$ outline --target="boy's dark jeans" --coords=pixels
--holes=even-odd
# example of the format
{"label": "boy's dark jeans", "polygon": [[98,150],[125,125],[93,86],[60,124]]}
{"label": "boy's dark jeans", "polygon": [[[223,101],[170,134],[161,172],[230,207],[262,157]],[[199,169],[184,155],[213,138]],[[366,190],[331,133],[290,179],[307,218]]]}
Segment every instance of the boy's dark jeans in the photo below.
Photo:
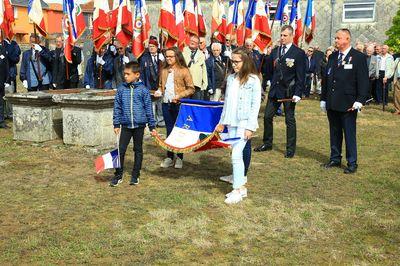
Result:
{"label": "boy's dark jeans", "polygon": [[132,172],[132,178],[139,178],[142,164],[143,156],[143,148],[142,148],[144,132],[145,127],[140,127],[132,129],[122,127],[120,135],[119,146],[120,160],[121,164],[121,168],[117,168],[115,172],[116,177],[122,178],[123,172],[124,159],[127,148],[132,137],[133,139],[134,162],[134,166]]}

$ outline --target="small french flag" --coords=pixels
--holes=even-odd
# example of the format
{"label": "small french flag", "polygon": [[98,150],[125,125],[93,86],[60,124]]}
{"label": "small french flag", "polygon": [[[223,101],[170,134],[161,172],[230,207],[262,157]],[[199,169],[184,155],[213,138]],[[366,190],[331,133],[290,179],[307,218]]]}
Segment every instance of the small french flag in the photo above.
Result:
{"label": "small french flag", "polygon": [[107,169],[116,168],[120,168],[120,160],[118,148],[106,154],[99,157],[95,160],[95,166],[97,174],[98,174],[104,170]]}

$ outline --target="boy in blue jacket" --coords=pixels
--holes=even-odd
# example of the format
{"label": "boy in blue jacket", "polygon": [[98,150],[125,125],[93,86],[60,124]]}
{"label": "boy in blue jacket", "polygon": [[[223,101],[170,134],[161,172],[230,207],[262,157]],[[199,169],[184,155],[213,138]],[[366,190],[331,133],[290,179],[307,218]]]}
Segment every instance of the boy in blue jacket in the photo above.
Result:
{"label": "boy in blue jacket", "polygon": [[125,153],[131,138],[133,138],[134,164],[132,172],[130,185],[135,185],[139,184],[139,179],[143,156],[143,150],[142,146],[143,142],[144,130],[147,123],[151,132],[155,133],[155,121],[152,110],[152,104],[149,90],[145,86],[140,79],[140,67],[138,63],[134,62],[125,64],[124,73],[125,82],[119,85],[115,97],[113,117],[114,130],[115,134],[119,135],[119,148],[121,168],[116,169],[114,177],[110,183],[112,187],[116,186],[122,182],[123,172],[123,168]]}

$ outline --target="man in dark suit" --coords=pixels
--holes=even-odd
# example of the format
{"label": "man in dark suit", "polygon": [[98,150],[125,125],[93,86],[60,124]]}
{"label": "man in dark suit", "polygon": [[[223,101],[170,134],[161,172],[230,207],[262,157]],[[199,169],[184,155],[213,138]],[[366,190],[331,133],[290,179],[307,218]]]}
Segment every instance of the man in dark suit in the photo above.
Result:
{"label": "man in dark suit", "polygon": [[52,58],[53,56],[52,65],[52,81],[54,89],[63,89],[78,88],[79,78],[78,70],[78,66],[82,61],[82,53],[80,47],[74,46],[71,52],[72,62],[68,63],[66,60],[64,50],[64,39],[60,36],[56,36],[56,49],[52,51]]}
{"label": "man in dark suit", "polygon": [[296,104],[301,100],[301,96],[305,86],[305,64],[306,57],[304,51],[293,44],[293,28],[290,26],[283,26],[281,29],[281,35],[280,39],[281,45],[272,50],[271,54],[272,58],[271,62],[273,71],[272,76],[271,86],[265,111],[264,118],[264,129],[263,144],[253,150],[259,152],[272,149],[273,137],[273,118],[280,104],[280,101],[283,101],[285,116],[285,121],[287,128],[287,141],[285,158],[291,158],[294,156],[296,147],[296,131],[295,108]]}
{"label": "man in dark suit", "polygon": [[114,67],[113,74],[113,88],[117,88],[121,83],[125,82],[124,73],[124,68],[127,63],[132,62],[137,62],[136,58],[134,56],[131,52],[128,52],[126,48],[119,42],[117,41],[115,44],[117,51],[118,56],[114,58],[114,62],[113,67]]}
{"label": "man in dark suit", "polygon": [[332,54],[329,58],[327,66],[326,80],[323,84],[321,98],[321,109],[327,112],[330,130],[330,145],[331,149],[330,160],[324,168],[341,167],[343,132],[345,137],[346,151],[347,167],[343,172],[347,174],[355,173],[357,169],[357,154],[356,131],[356,124],[357,112],[363,105],[368,98],[369,78],[366,56],[362,53],[356,50],[351,47],[351,32],[347,29],[341,29],[336,32],[335,43],[338,50]]}
{"label": "man in dark suit", "polygon": [[[148,50],[140,57],[141,79],[146,87],[153,92],[158,90],[159,80],[159,75],[164,57],[162,53],[158,49],[158,43],[157,38],[151,37],[149,41]],[[165,126],[162,110],[162,97],[153,97],[152,100],[153,113],[155,117],[156,123],[157,126],[161,127]]]}
{"label": "man in dark suit", "polygon": [[306,79],[305,90],[304,92],[305,98],[309,98],[311,89],[312,83],[314,80],[314,75],[316,75],[316,63],[315,59],[313,55],[314,51],[312,47],[310,47],[307,49],[306,68]]}
{"label": "man in dark suit", "polygon": [[113,52],[106,49],[108,48],[104,45],[98,52],[94,50],[91,57],[88,60],[86,66],[84,78],[84,85],[87,89],[91,88],[100,89],[112,89],[113,74],[114,68],[114,61]]}

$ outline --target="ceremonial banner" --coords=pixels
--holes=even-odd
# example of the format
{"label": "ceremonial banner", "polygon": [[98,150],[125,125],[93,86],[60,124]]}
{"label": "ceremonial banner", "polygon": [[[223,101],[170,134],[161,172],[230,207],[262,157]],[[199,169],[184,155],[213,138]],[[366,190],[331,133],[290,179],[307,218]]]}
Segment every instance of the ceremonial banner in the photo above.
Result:
{"label": "ceremonial banner", "polygon": [[39,32],[42,35],[46,37],[47,36],[47,32],[45,24],[44,17],[41,4],[41,0],[29,0],[28,5],[28,16],[34,23],[36,28]]}
{"label": "ceremonial banner", "polygon": [[108,41],[109,37],[108,35],[107,35],[110,28],[109,25],[109,8],[108,1],[102,0],[94,0],[94,7],[95,9],[93,15],[93,28],[92,33],[95,49],[97,51],[99,51],[102,46]]}
{"label": "ceremonial banner", "polygon": [[142,55],[145,50],[145,47],[147,43],[149,38],[149,34],[151,27],[149,19],[149,15],[147,11],[145,0],[135,0],[134,13],[134,25],[133,44],[132,51],[135,57],[138,58]]}
{"label": "ceremonial banner", "polygon": [[226,23],[227,23],[226,19],[224,3],[223,0],[213,0],[212,12],[212,16],[211,33],[219,42],[224,43],[225,43],[226,27]]}
{"label": "ceremonial banner", "polygon": [[171,133],[166,140],[162,140],[158,135],[155,138],[156,143],[166,150],[176,153],[188,153],[188,152],[205,150],[214,148],[229,147],[231,143],[227,139],[226,143],[222,140],[228,135],[224,133],[219,134],[213,131],[219,122],[223,107],[223,102],[216,102],[185,99],[181,99],[180,110],[174,127]]}
{"label": "ceremonial banner", "polygon": [[182,50],[184,45],[185,40],[184,23],[184,18],[181,5],[179,0],[161,0],[161,5],[159,21],[159,27],[164,37],[164,43],[166,48],[172,47],[176,45]]}
{"label": "ceremonial banner", "polygon": [[15,20],[14,17],[14,11],[12,5],[10,4],[10,0],[0,0],[0,29],[4,31],[3,32],[5,36],[2,36],[11,40],[12,39],[14,35],[12,26]]}
{"label": "ceremonial banner", "polygon": [[292,5],[290,19],[290,24],[293,28],[294,30],[294,44],[296,44],[298,46],[303,33],[302,24],[301,11],[300,4],[300,0],[292,0]]}
{"label": "ceremonial banner", "polygon": [[305,20],[304,22],[305,26],[305,40],[308,44],[309,43],[312,41],[316,27],[316,19],[314,5],[314,1],[312,0],[308,0],[306,11]]}
{"label": "ceremonial banner", "polygon": [[[117,21],[115,33],[115,36],[122,46],[126,47],[130,42],[132,40],[133,32],[134,28],[133,30],[132,14],[131,5],[129,0],[119,0],[119,3],[117,17]],[[141,2],[143,1],[135,1],[135,5],[138,5],[138,7],[135,7],[137,13],[137,9],[142,7]],[[141,22],[140,21],[139,26],[141,26]],[[136,16],[135,18],[135,24],[136,22]]]}
{"label": "ceremonial banner", "polygon": [[288,25],[289,23],[289,13],[288,0],[281,0],[280,2],[279,0],[279,5],[277,8],[276,14],[275,15],[275,19],[280,21],[280,25]]}
{"label": "ceremonial banner", "polygon": [[85,29],[85,22],[83,14],[79,4],[76,4],[74,0],[63,0],[63,14],[64,12],[63,21],[64,45],[64,51],[65,57],[67,62],[72,63],[72,49],[76,42],[83,33]]}

